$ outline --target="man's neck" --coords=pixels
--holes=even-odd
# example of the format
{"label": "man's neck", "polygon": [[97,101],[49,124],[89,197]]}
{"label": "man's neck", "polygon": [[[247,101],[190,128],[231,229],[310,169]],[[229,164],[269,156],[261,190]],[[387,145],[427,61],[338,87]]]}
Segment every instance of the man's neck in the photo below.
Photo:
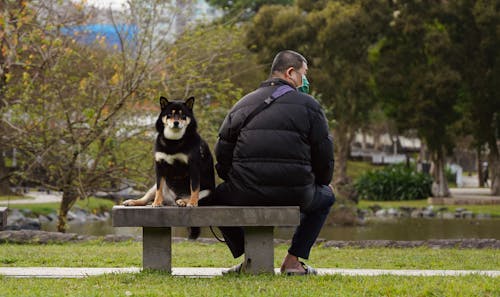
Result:
{"label": "man's neck", "polygon": [[278,79],[290,85],[290,86],[295,88],[294,82],[289,79],[286,79],[284,75],[277,73],[273,73],[270,78],[270,80],[273,80]]}
{"label": "man's neck", "polygon": [[291,82],[290,80],[286,78],[285,74],[284,74],[280,72],[274,72],[271,74],[271,78],[278,78],[289,82],[290,84]]}

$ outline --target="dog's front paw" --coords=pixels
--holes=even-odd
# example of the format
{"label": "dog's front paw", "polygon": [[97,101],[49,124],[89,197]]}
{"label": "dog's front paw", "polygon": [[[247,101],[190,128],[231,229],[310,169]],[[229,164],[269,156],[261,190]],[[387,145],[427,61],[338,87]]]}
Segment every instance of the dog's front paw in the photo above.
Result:
{"label": "dog's front paw", "polygon": [[153,202],[152,205],[152,207],[162,207],[162,203]]}
{"label": "dog's front paw", "polygon": [[185,206],[190,207],[197,207],[198,205],[198,203],[196,202],[190,202]]}
{"label": "dog's front paw", "polygon": [[122,205],[127,206],[135,206],[135,200],[131,199],[127,200],[122,203]]}
{"label": "dog's front paw", "polygon": [[179,199],[174,202],[178,205],[176,206],[182,207],[186,207],[187,205],[186,201],[182,199]]}

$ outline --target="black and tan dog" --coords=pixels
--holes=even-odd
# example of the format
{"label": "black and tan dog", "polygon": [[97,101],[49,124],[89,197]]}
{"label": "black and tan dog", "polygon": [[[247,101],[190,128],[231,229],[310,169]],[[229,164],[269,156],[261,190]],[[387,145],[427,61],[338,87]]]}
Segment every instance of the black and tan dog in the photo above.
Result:
{"label": "black and tan dog", "polygon": [[143,197],[136,200],[128,200],[122,203],[127,206],[143,206],[151,202],[153,207],[159,207],[163,205],[198,206],[198,200],[211,194],[215,187],[215,179],[212,155],[207,144],[197,132],[197,124],[193,112],[194,96],[182,101],[168,101],[165,97],[160,97],[161,112],[156,123],[157,137],[154,150],[156,174],[156,185],[149,190]]}

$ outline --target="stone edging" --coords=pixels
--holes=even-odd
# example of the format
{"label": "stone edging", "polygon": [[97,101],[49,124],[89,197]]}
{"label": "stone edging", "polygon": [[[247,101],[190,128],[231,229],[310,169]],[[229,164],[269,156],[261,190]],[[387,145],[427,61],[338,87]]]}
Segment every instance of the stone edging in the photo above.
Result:
{"label": "stone edging", "polygon": [[369,248],[413,248],[418,247],[441,248],[461,248],[482,249],[487,248],[496,249],[500,249],[500,240],[494,239],[483,239],[474,238],[470,239],[439,239],[423,240],[407,241],[385,240],[373,240],[351,241],[325,241],[322,246],[327,247],[341,248],[346,247]]}
{"label": "stone edging", "polygon": [[[319,239],[316,243],[325,248],[343,248],[347,247],[364,248],[413,248],[418,247],[441,248],[459,248],[482,249],[488,248],[493,249],[500,249],[500,240],[494,239],[481,239],[473,238],[471,239],[439,239],[408,241],[384,240],[341,241],[330,240],[328,241]],[[91,236],[69,233],[64,233],[30,230],[20,230],[16,231],[10,230],[8,231],[0,231],[0,244],[5,243],[26,244],[24,243],[37,244],[81,242],[96,240],[102,240],[106,242],[139,241],[143,241],[140,236],[122,235]],[[195,241],[210,244],[219,242],[213,238],[200,238]],[[290,240],[285,240],[275,239],[275,244],[289,244]],[[184,238],[174,238],[173,242],[182,242],[188,240]]]}

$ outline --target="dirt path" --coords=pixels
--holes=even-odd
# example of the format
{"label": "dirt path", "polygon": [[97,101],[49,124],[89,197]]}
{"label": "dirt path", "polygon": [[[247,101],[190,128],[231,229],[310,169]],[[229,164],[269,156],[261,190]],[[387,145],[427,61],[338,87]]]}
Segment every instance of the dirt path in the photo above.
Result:
{"label": "dirt path", "polygon": [[31,191],[25,194],[25,196],[30,198],[19,199],[9,200],[2,200],[0,201],[0,205],[21,204],[32,204],[60,202],[62,198],[62,194],[58,192],[51,192],[48,194],[47,192],[37,191]]}

